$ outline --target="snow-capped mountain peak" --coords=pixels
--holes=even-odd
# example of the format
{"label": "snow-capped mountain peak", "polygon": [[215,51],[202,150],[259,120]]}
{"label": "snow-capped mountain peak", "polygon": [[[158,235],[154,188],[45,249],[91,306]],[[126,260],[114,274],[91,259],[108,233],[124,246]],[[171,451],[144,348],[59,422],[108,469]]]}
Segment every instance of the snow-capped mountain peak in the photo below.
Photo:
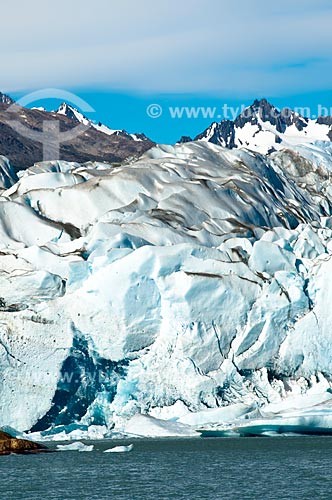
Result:
{"label": "snow-capped mountain peak", "polygon": [[136,141],[140,141],[147,140],[147,137],[143,134],[130,134],[124,130],[116,129],[112,129],[106,125],[105,125],[100,122],[96,123],[85,116],[79,110],[65,102],[63,102],[55,113],[66,116],[69,118],[74,120],[87,126],[92,127],[102,133],[109,135],[115,135],[127,138]]}
{"label": "snow-capped mountain peak", "polygon": [[75,108],[71,106],[65,102],[63,102],[59,107],[56,112],[58,114],[66,116],[87,126],[91,126],[92,122],[80,112]]}
{"label": "snow-capped mountain peak", "polygon": [[197,136],[194,140],[201,140],[211,142],[231,149],[244,147],[265,154],[293,145],[305,143],[312,143],[316,141],[328,141],[332,140],[332,117],[320,117],[316,120],[303,117],[298,113],[288,108],[280,110],[274,106],[265,99],[258,100],[256,99],[251,106],[245,108],[242,112],[234,121],[228,120],[224,120],[219,123],[214,122],[202,133]]}
{"label": "snow-capped mountain peak", "polygon": [[14,100],[7,95],[0,92],[0,103],[10,105],[14,103]]}

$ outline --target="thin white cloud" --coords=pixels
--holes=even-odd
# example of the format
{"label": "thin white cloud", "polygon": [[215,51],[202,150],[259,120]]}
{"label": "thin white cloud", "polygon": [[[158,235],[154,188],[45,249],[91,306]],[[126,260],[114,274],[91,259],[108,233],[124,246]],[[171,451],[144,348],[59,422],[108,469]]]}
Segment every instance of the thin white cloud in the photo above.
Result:
{"label": "thin white cloud", "polygon": [[0,88],[9,91],[34,89],[47,86],[70,87],[102,87],[143,92],[196,92],[266,94],[329,89],[332,85],[332,33],[330,28],[332,21],[332,5],[330,0],[281,0],[271,3],[264,0],[203,0],[155,0],[132,1],[84,0],[60,0],[56,2],[12,0],[6,10],[6,19],[0,31],[1,63]]}

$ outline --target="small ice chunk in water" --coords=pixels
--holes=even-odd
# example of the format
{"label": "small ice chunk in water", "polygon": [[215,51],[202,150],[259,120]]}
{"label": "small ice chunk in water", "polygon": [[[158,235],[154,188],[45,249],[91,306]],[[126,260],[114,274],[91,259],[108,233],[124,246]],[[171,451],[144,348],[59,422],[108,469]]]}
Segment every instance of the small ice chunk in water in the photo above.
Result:
{"label": "small ice chunk in water", "polygon": [[130,444],[126,446],[118,446],[105,450],[104,453],[115,453],[130,452],[133,448],[133,444]]}
{"label": "small ice chunk in water", "polygon": [[85,445],[84,443],[80,442],[76,442],[66,445],[57,445],[57,449],[60,451],[71,451],[88,452],[92,451],[94,447],[94,445]]}

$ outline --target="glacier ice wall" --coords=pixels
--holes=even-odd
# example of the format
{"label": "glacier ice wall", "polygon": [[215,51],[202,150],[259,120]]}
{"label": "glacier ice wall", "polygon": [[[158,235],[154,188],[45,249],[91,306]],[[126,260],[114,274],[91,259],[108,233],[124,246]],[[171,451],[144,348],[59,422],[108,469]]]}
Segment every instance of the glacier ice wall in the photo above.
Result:
{"label": "glacier ice wall", "polygon": [[332,224],[329,182],[332,150],[324,143],[279,152],[267,157],[246,150],[230,151],[208,143],[197,142],[184,145],[155,147],[137,161],[120,166],[90,163],[84,165],[62,162],[40,163],[19,174],[18,180],[11,176],[9,163],[3,160],[7,175],[0,199],[0,426],[10,426],[16,429],[42,431],[52,426],[93,425],[122,428],[126,419],[137,413],[153,414],[178,404],[191,412],[242,404],[252,408],[280,402],[292,395],[308,391],[317,383],[330,387],[332,352],[332,283]]}

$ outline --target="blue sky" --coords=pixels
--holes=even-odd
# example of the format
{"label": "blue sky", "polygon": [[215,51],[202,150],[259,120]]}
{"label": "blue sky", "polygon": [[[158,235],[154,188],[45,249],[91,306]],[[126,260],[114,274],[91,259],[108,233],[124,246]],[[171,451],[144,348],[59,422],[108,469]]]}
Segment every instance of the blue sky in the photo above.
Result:
{"label": "blue sky", "polygon": [[[1,66],[0,89],[18,98],[31,91],[52,87],[69,90],[86,100],[96,111],[90,118],[102,121],[113,128],[124,128],[130,131],[142,131],[158,142],[173,142],[183,135],[195,135],[209,125],[212,119],[171,119],[168,106],[208,106],[222,108],[224,104],[235,107],[252,103],[255,98],[266,97],[279,107],[310,106],[314,115],[318,105],[332,108],[332,0],[280,0],[273,2],[258,0],[203,0],[160,0],[156,1],[72,0],[60,0],[52,3],[39,0],[12,0],[6,8],[6,18],[15,20],[4,23],[0,32]],[[162,105],[163,113],[159,119],[149,118],[145,110],[150,103]]]}

